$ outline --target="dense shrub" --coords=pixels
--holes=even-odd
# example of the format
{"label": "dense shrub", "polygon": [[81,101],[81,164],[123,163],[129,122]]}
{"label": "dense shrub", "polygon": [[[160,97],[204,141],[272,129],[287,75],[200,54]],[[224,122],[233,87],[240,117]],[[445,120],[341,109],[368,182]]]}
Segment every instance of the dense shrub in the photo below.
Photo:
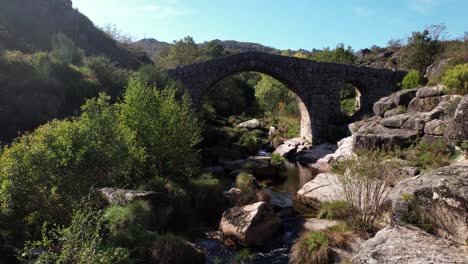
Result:
{"label": "dense shrub", "polygon": [[106,230],[101,220],[101,213],[93,208],[83,207],[74,211],[71,223],[68,227],[64,228],[58,226],[48,230],[44,224],[42,240],[33,242],[28,242],[21,255],[22,259],[27,262],[37,249],[38,246],[46,251],[39,255],[35,263],[55,263],[59,264],[100,263],[104,264],[113,263],[126,263],[128,260],[128,250],[121,248],[115,248],[106,246],[105,236]]}
{"label": "dense shrub", "polygon": [[61,121],[53,121],[18,139],[10,146],[6,148],[0,159],[0,180],[1,184],[0,195],[1,213],[9,215],[14,215],[17,220],[38,227],[45,221],[64,223],[67,219],[73,203],[89,192],[92,186],[123,186],[133,180],[128,178],[133,166],[133,161],[140,159],[141,151],[135,147],[135,143],[132,132],[118,126],[118,116],[115,108],[109,105],[107,96],[103,95],[97,99],[90,100],[82,107],[83,113],[79,118]]}
{"label": "dense shrub", "polygon": [[419,87],[422,83],[422,79],[420,74],[419,72],[415,70],[411,70],[404,78],[402,81],[401,85],[402,89],[411,89]]}
{"label": "dense shrub", "polygon": [[145,159],[144,170],[149,174],[162,176],[164,179],[183,180],[195,173],[198,166],[198,153],[193,149],[201,141],[201,125],[194,112],[188,95],[184,94],[178,101],[176,90],[172,89],[158,90],[156,87],[148,85],[135,78],[132,78],[124,95],[123,103],[120,106],[121,114],[123,125],[131,130],[136,132],[136,140],[139,146],[145,149]]}
{"label": "dense shrub", "polygon": [[336,62],[341,63],[354,64],[357,58],[351,46],[344,47],[346,46],[342,43],[337,45],[335,49],[331,50],[330,48],[324,48],[324,49],[313,54],[312,55],[312,59],[314,60],[328,62]]}
{"label": "dense shrub", "polygon": [[463,95],[468,94],[468,63],[464,64],[455,66],[456,67],[452,69],[447,71],[444,75],[442,79],[443,82],[446,87],[446,92],[448,93],[459,94]]}

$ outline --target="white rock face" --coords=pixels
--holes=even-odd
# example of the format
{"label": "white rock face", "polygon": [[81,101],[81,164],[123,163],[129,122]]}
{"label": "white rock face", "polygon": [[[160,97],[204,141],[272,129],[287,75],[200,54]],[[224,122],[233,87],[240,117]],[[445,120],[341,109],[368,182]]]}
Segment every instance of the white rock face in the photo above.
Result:
{"label": "white rock face", "polygon": [[379,231],[375,237],[364,242],[361,246],[361,250],[351,259],[351,263],[356,264],[403,263],[411,264],[442,263],[468,263],[468,247],[459,245],[444,239],[433,236],[415,227],[410,226],[400,227],[388,227]]}
{"label": "white rock face", "polygon": [[251,246],[260,246],[272,238],[274,234],[278,231],[281,226],[281,221],[270,206],[264,202],[259,202],[241,207],[234,207],[227,210],[223,213],[220,225],[220,229],[225,236],[233,238],[240,243]]}
{"label": "white rock face", "polygon": [[260,127],[260,123],[259,120],[255,119],[251,119],[253,120],[249,120],[238,125],[237,128],[245,128],[254,129]]}
{"label": "white rock face", "polygon": [[305,204],[314,208],[319,209],[321,203],[327,201],[331,201],[340,200],[340,194],[342,191],[342,186],[340,183],[336,174],[328,173],[322,173],[317,175],[314,179],[305,184],[297,194],[299,201]]}
{"label": "white rock face", "polygon": [[327,229],[327,228],[335,226],[339,224],[340,222],[335,220],[331,220],[314,218],[308,218],[310,219],[305,219],[304,224],[304,229],[310,231],[319,231]]}
{"label": "white rock face", "polygon": [[293,157],[295,154],[301,151],[310,147],[310,144],[305,140],[301,138],[293,138],[291,139],[285,140],[281,145],[277,147],[273,153],[280,154],[282,157],[289,158]]}

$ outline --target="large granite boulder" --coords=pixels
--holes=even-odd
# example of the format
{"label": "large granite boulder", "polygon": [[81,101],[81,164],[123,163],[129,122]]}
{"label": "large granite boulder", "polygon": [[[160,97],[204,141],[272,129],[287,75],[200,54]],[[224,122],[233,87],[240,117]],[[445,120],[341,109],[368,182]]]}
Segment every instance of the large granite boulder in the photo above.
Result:
{"label": "large granite boulder", "polygon": [[385,117],[385,118],[381,120],[381,124],[385,127],[392,128],[401,128],[406,122],[413,114],[407,113],[403,113],[405,114],[393,115],[395,116]]}
{"label": "large granite boulder", "polygon": [[397,147],[404,148],[412,145],[419,135],[418,131],[414,130],[404,129],[396,129],[388,128],[383,126],[378,123],[375,123],[368,126],[362,126],[357,133],[354,134],[354,139],[353,146],[354,150],[361,149],[388,148],[392,148]]}
{"label": "large granite boulder", "polygon": [[441,96],[438,96],[434,97],[429,97],[421,98],[417,97],[412,99],[412,100],[409,104],[407,110],[410,112],[429,112],[433,110],[443,99],[443,97]]}
{"label": "large granite boulder", "polygon": [[252,119],[242,123],[236,126],[238,128],[242,128],[255,129],[261,126],[260,121],[256,119]]}
{"label": "large granite boulder", "polygon": [[442,100],[433,110],[428,113],[425,119],[426,123],[432,120],[437,119],[447,118],[453,116],[462,98],[462,96],[458,95],[445,95],[447,96],[442,96]]}
{"label": "large granite boulder", "polygon": [[149,191],[144,191],[130,190],[114,188],[102,188],[100,189],[95,189],[95,192],[103,198],[108,204],[113,205],[124,205],[137,200],[144,200],[150,202],[155,202],[157,199],[157,193]]}
{"label": "large granite boulder", "polygon": [[351,263],[356,264],[403,263],[411,264],[444,263],[468,263],[467,247],[455,244],[447,240],[435,237],[415,227],[410,226],[400,227],[388,227],[381,230],[372,238],[361,244],[361,248],[354,256],[351,260]]}
{"label": "large granite boulder", "polygon": [[402,90],[398,91],[387,97],[382,98],[374,104],[373,109],[375,115],[383,117],[386,112],[395,110],[396,106],[400,106],[404,108],[408,107],[409,104],[415,97],[418,90],[416,89],[412,89],[410,90]]}
{"label": "large granite boulder", "polygon": [[424,98],[431,97],[439,96],[443,95],[443,87],[442,85],[439,85],[435,86],[430,86],[421,88],[417,90],[416,97],[420,98]]}
{"label": "large granite boulder", "polygon": [[401,128],[405,129],[421,131],[424,131],[425,122],[426,116],[427,118],[427,113],[423,113],[415,112],[417,113],[412,113],[408,119],[406,121]]}
{"label": "large granite boulder", "polygon": [[448,119],[435,119],[425,123],[424,132],[424,133],[428,135],[441,136],[444,134],[447,129],[449,121]]}
{"label": "large granite boulder", "polygon": [[444,137],[449,140],[461,142],[468,140],[468,95],[465,95],[461,100],[456,109],[453,119],[449,123],[446,131]]}
{"label": "large granite boulder", "polygon": [[383,117],[386,111],[388,111],[396,107],[395,103],[394,102],[394,98],[389,96],[390,97],[384,97],[382,98],[373,105],[373,111],[375,115]]}
{"label": "large granite boulder", "polygon": [[438,169],[431,172],[401,181],[390,192],[387,198],[392,204],[392,222],[395,224],[404,224],[408,216],[414,208],[416,202],[418,210],[422,210],[425,215],[433,222],[433,231],[440,236],[464,243],[468,240],[468,162],[462,162]]}
{"label": "large granite boulder", "polygon": [[234,207],[227,210],[223,213],[219,228],[227,238],[228,237],[235,239],[239,243],[250,246],[260,246],[272,238],[277,231],[281,228],[281,221],[270,206],[264,202],[259,202],[241,207]]}
{"label": "large granite boulder", "polygon": [[314,179],[305,184],[297,193],[297,198],[299,202],[303,204],[316,209],[320,209],[320,203],[327,201],[333,201],[340,200],[342,190],[342,186],[339,180],[338,175],[330,173],[322,173],[317,175]]}

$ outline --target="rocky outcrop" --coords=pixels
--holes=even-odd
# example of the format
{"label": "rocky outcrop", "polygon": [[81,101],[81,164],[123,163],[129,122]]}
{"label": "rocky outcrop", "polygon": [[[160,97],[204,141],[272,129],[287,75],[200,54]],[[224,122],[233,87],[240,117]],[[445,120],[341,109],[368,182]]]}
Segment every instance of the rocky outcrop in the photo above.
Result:
{"label": "rocky outcrop", "polygon": [[331,168],[331,163],[349,158],[354,155],[353,148],[353,144],[354,136],[350,136],[339,141],[337,144],[338,147],[335,152],[327,155],[319,159],[314,163],[309,165],[309,169],[310,168],[318,174],[323,173],[329,172]]}
{"label": "rocky outcrop", "polygon": [[112,205],[124,205],[137,200],[143,200],[147,201],[152,202],[156,201],[157,195],[155,192],[145,191],[130,190],[113,188],[103,188],[94,190],[109,204]]}
{"label": "rocky outcrop", "polygon": [[297,198],[299,202],[303,204],[316,209],[320,209],[320,203],[328,201],[340,200],[340,193],[342,190],[342,186],[340,183],[337,175],[329,173],[322,173],[317,175],[314,179],[305,184],[297,193]]}
{"label": "rocky outcrop", "polygon": [[354,149],[373,149],[377,147],[381,147],[390,148],[397,147],[404,148],[410,146],[417,139],[419,134],[418,131],[406,129],[395,129],[387,128],[377,123],[371,126],[366,129],[361,129],[355,134],[353,143]]}
{"label": "rocky outcrop", "polygon": [[351,263],[356,264],[398,263],[424,264],[429,263],[468,263],[467,247],[454,244],[447,240],[435,237],[417,228],[410,226],[404,227],[388,227],[379,231],[373,238],[368,240],[363,243],[358,253],[351,259]]}
{"label": "rocky outcrop", "polygon": [[410,210],[420,210],[424,215],[428,217],[433,224],[433,231],[440,236],[451,239],[460,243],[465,243],[468,239],[468,162],[462,162],[450,166],[444,167],[428,173],[401,181],[389,193],[388,198],[392,203],[392,222],[395,224],[404,224],[407,220],[409,214],[415,214]]}
{"label": "rocky outcrop", "polygon": [[252,119],[242,123],[236,126],[238,128],[242,128],[255,129],[259,127],[260,127],[260,121],[256,119]]}
{"label": "rocky outcrop", "polygon": [[449,140],[460,142],[468,140],[468,95],[465,95],[461,100],[454,114],[453,119],[449,123],[447,127],[446,133],[444,135],[445,138]]}
{"label": "rocky outcrop", "polygon": [[[439,86],[425,87],[418,90],[410,90],[400,91],[379,100],[374,106],[375,116],[365,121],[361,121],[351,124],[349,127],[354,136],[354,149],[363,148],[374,148],[378,147],[391,148],[397,147],[404,148],[409,146],[414,143],[417,138],[425,138],[429,140],[436,140],[441,139],[444,134],[447,139],[462,141],[466,140],[466,136],[468,128],[468,120],[463,116],[464,111],[468,106],[468,101],[464,105],[460,103],[461,95],[443,95],[443,86]],[[460,111],[455,121],[455,116],[454,118],[458,104]]]}
{"label": "rocky outcrop", "polygon": [[270,206],[264,202],[260,202],[240,207],[233,207],[224,212],[220,224],[220,229],[226,237],[234,238],[239,243],[250,246],[260,246],[272,238],[276,232],[281,228],[281,221]]}

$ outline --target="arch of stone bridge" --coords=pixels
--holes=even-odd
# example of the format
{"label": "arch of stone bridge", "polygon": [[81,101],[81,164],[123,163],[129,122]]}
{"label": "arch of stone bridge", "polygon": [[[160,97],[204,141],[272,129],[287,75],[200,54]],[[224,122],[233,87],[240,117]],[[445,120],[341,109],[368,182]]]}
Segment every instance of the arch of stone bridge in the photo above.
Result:
{"label": "arch of stone bridge", "polygon": [[341,111],[340,106],[340,92],[345,83],[351,83],[357,87],[361,94],[361,113],[371,113],[373,104],[379,99],[390,94],[398,89],[397,85],[403,78],[406,72],[355,66],[335,63],[318,62],[310,60],[283,56],[260,52],[246,52],[181,67],[166,71],[170,77],[181,82],[191,95],[194,105],[198,106],[204,95],[213,85],[227,76],[242,72],[254,71],[269,75],[283,83],[287,87],[294,92],[301,111],[301,137],[316,143],[320,143],[332,138],[330,125]]}

